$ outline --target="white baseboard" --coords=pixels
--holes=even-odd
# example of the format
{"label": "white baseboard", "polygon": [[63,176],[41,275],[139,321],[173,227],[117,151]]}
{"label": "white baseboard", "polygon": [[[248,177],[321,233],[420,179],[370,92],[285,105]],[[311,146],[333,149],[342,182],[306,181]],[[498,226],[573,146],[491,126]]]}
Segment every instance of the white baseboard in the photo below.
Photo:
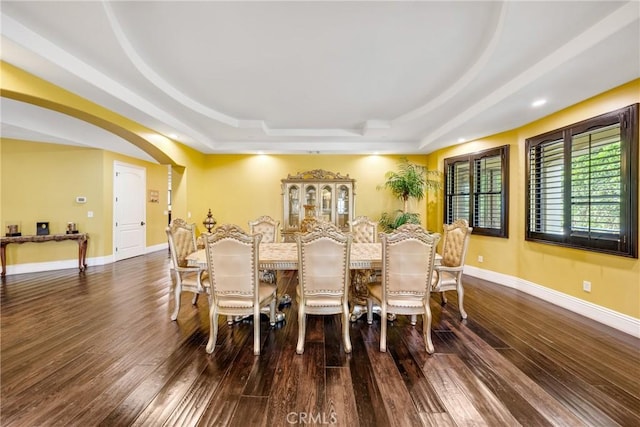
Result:
{"label": "white baseboard", "polygon": [[[6,266],[6,276],[18,274],[42,272],[46,271],[66,269],[78,269],[78,261],[77,257],[72,259],[37,263],[30,263],[11,265]],[[86,262],[88,267],[109,264],[114,262],[114,258],[113,255],[106,255],[108,256],[87,258]],[[164,250],[168,250],[168,243],[164,243],[148,247],[145,249],[145,253],[149,253]]]}
{"label": "white baseboard", "polygon": [[167,250],[168,252],[168,244],[166,241],[165,243],[159,244],[152,246],[146,248],[146,253],[150,253],[155,252],[162,250]]}
{"label": "white baseboard", "polygon": [[464,274],[475,277],[508,287],[513,288],[596,321],[638,338],[640,338],[640,319],[635,318],[560,292],[528,281],[523,279],[467,265],[464,268]]}

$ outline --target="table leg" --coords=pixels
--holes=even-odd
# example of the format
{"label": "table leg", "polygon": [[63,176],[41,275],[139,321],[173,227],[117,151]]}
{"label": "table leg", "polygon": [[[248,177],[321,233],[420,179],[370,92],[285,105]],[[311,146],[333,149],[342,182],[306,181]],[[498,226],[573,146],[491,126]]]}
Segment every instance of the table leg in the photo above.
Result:
{"label": "table leg", "polygon": [[86,261],[87,243],[88,243],[87,239],[83,239],[85,240],[78,240],[78,261],[79,271],[82,272],[86,269],[87,266]]}
{"label": "table leg", "polygon": [[350,288],[349,292],[351,309],[350,320],[354,322],[367,312],[367,298],[369,293],[367,285],[371,279],[372,270],[353,270],[352,272]]}
{"label": "table leg", "polygon": [[6,246],[7,245],[4,244],[0,245],[0,256],[2,267],[1,277],[5,277],[6,273]]}

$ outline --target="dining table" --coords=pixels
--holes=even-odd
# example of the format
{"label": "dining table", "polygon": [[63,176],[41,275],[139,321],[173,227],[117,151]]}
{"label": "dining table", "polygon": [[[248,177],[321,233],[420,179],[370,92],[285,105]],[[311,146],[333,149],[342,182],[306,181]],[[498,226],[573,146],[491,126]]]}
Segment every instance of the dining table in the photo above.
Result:
{"label": "dining table", "polygon": [[[278,242],[276,243],[262,243],[259,245],[258,260],[260,270],[298,270],[298,258],[297,243],[285,242]],[[380,243],[352,243],[350,254],[350,269],[354,270],[369,269],[378,269],[382,268],[382,247]],[[186,257],[188,265],[193,266],[199,266],[204,269],[208,268],[205,249],[200,249]]]}

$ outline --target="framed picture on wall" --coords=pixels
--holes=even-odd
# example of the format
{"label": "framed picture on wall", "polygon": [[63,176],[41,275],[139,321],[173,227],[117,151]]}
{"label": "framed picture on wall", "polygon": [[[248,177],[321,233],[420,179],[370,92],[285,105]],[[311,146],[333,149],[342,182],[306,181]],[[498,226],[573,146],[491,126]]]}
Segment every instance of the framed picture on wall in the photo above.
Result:
{"label": "framed picture on wall", "polygon": [[38,235],[48,235],[50,234],[49,227],[49,222],[37,222],[36,233]]}

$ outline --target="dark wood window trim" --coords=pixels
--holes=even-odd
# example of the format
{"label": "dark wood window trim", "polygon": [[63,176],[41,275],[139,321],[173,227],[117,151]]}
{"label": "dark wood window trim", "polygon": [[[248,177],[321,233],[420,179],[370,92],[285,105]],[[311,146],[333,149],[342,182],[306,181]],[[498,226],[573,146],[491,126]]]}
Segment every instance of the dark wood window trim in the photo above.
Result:
{"label": "dark wood window trim", "polygon": [[509,145],[503,146],[445,159],[444,163],[445,189],[444,218],[446,223],[450,223],[459,218],[466,219],[473,228],[473,234],[507,238],[508,230]]}
{"label": "dark wood window trim", "polygon": [[563,246],[634,258],[638,257],[638,118],[638,103],[614,111],[527,139],[525,155],[525,240]]}

